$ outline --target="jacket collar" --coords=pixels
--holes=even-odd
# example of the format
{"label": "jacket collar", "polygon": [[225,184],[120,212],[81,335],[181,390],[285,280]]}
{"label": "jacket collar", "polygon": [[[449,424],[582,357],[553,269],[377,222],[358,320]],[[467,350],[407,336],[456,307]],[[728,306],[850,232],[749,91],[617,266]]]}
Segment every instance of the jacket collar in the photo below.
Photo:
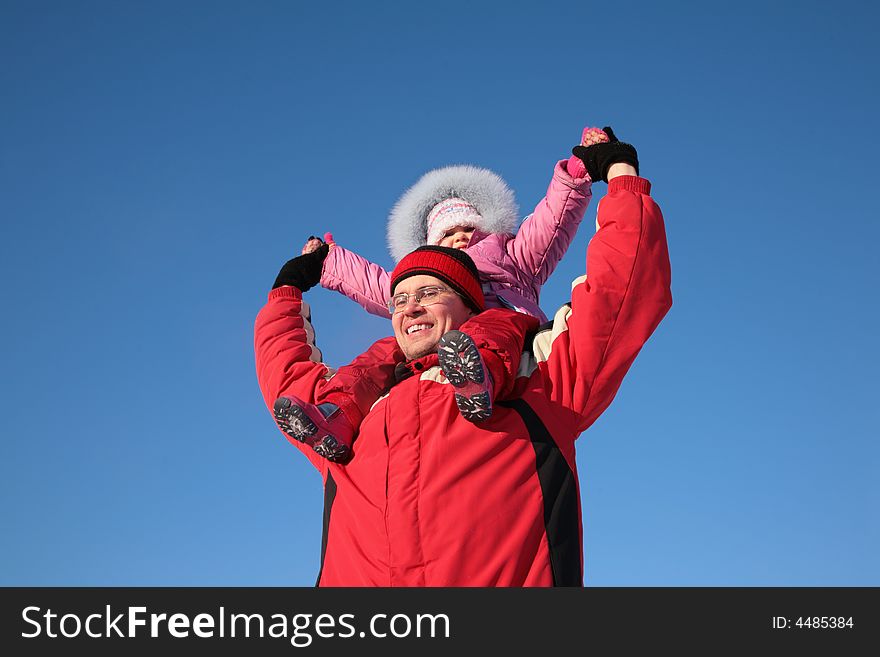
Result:
{"label": "jacket collar", "polygon": [[436,353],[432,353],[420,358],[403,362],[397,364],[394,371],[396,382],[398,383],[417,374],[420,374],[426,370],[439,364],[439,360]]}
{"label": "jacket collar", "polygon": [[[491,233],[483,231],[478,228],[475,228],[472,234],[467,248],[469,248],[490,235]],[[464,250],[467,251],[467,249]]]}

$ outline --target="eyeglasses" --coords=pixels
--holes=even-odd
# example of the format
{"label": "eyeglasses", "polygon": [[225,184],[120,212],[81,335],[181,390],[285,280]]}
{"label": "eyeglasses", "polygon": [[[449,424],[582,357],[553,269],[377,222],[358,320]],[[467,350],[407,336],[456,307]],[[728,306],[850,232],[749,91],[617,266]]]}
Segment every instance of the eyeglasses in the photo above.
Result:
{"label": "eyeglasses", "polygon": [[439,302],[442,293],[447,292],[457,293],[450,289],[438,286],[429,286],[422,288],[411,294],[402,293],[394,296],[388,300],[387,305],[389,312],[393,314],[400,312],[408,305],[410,296],[414,299],[416,303],[422,306],[427,306]]}

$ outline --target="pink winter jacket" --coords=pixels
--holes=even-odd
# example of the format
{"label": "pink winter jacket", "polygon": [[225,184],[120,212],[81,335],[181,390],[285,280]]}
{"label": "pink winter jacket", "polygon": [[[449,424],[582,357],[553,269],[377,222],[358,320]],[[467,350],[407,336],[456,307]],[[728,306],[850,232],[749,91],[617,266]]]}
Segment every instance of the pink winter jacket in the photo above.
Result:
{"label": "pink winter jacket", "polygon": [[[545,197],[538,204],[533,213],[523,221],[516,235],[475,231],[466,250],[479,271],[487,307],[512,308],[536,317],[542,322],[548,321],[539,306],[540,288],[548,278],[571,244],[591,198],[591,182],[589,178],[574,179],[567,173],[564,160],[557,163]],[[338,291],[360,304],[371,313],[388,319],[387,300],[390,296],[390,272],[341,246],[335,246],[324,261],[320,283],[325,288]]]}

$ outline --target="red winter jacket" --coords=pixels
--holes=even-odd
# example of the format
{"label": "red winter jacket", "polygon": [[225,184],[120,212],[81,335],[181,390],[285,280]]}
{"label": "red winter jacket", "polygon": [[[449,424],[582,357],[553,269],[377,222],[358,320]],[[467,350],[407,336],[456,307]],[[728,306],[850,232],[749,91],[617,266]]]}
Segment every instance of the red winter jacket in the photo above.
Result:
{"label": "red winter jacket", "polygon": [[[649,181],[625,175],[612,180],[598,210],[599,229],[587,249],[587,275],[575,280],[570,303],[558,310],[551,324],[537,334],[522,363],[512,399],[500,402],[489,421],[474,425],[460,417],[451,390],[432,354],[409,364],[415,375],[395,385],[363,419],[351,462],[341,466],[302,449],[323,476],[325,491],[324,528],[319,586],[580,586],[583,582],[582,526],[574,441],[608,407],[633,359],[671,306],[670,269],[662,214],[649,195]],[[286,286],[272,291],[255,324],[257,376],[268,408],[284,390],[310,401],[327,385],[328,368],[321,361],[298,289]]]}

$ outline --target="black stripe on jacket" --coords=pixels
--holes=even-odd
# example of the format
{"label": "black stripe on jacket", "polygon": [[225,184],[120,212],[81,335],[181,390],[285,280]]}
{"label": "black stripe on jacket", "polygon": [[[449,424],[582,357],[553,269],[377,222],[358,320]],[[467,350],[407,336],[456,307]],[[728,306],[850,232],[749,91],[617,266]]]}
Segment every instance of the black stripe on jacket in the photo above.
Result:
{"label": "black stripe on jacket", "polygon": [[525,425],[535,451],[537,472],[542,492],[544,507],[544,521],[549,547],[554,586],[565,587],[583,587],[583,574],[581,568],[580,518],[578,512],[578,495],[574,474],[543,422],[527,402],[521,399],[498,401],[499,406],[510,408],[520,415]]}
{"label": "black stripe on jacket", "polygon": [[315,586],[319,586],[323,568],[328,541],[329,525],[332,506],[334,502],[337,490],[336,484],[331,472],[328,471],[327,478],[324,488],[324,499],[323,520],[322,541],[320,567]]}

